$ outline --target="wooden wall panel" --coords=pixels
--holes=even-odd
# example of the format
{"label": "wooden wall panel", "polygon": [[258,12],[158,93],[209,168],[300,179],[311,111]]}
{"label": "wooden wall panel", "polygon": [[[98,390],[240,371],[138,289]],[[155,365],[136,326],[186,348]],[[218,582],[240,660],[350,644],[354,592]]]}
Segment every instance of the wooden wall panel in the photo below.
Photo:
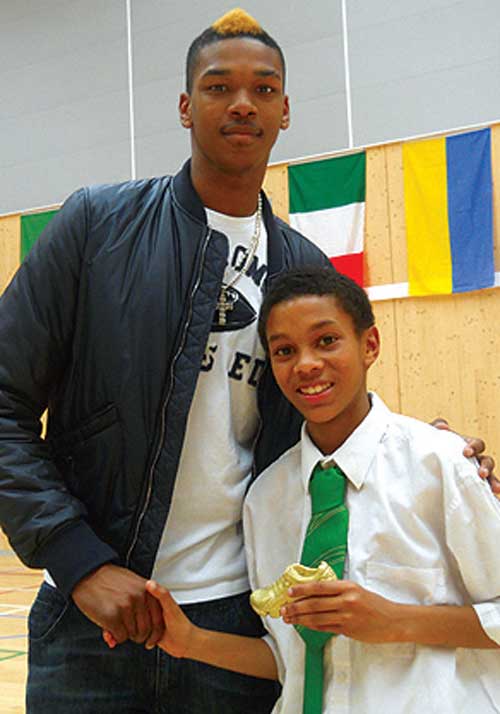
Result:
{"label": "wooden wall panel", "polygon": [[400,363],[396,335],[396,319],[394,301],[382,301],[373,304],[374,313],[381,339],[381,350],[379,358],[370,369],[368,375],[368,388],[376,392],[393,411],[401,411]]}
{"label": "wooden wall panel", "polygon": [[401,386],[401,412],[429,421],[436,416],[445,416],[456,430],[466,434],[481,435],[487,442],[490,451],[500,454],[499,430],[500,424],[500,336],[497,317],[500,313],[500,290],[489,290],[462,295],[400,300],[396,304],[397,337]]}
{"label": "wooden wall panel", "polygon": [[401,412],[428,421],[438,416],[444,416],[457,428],[463,428],[463,415],[461,377],[461,361],[457,351],[458,345],[456,317],[456,300],[452,297],[412,298],[400,300],[396,302],[397,344],[400,370],[401,392]]}
{"label": "wooden wall panel", "polygon": [[465,299],[459,302],[458,327],[461,338],[460,351],[462,359],[461,371],[462,377],[462,400],[464,404],[464,430],[471,432],[477,423],[477,431],[486,441],[490,449],[500,458],[500,332],[499,328],[500,316],[500,289],[482,291],[472,294],[470,306]]}
{"label": "wooden wall panel", "polygon": [[[365,280],[367,284],[374,285],[386,284],[394,282],[391,232],[390,201],[387,165],[386,147],[380,147],[367,151],[366,173],[367,177],[366,190],[365,243]],[[370,389],[377,392],[392,409],[400,411],[400,394],[399,367],[397,351],[395,314],[393,300],[374,304],[375,319],[381,335],[381,352],[377,361],[372,367],[368,375],[368,385]]]}
{"label": "wooden wall panel", "polygon": [[0,217],[0,295],[12,278],[19,265],[20,257],[20,215],[14,216]]}
{"label": "wooden wall panel", "polygon": [[393,283],[407,282],[407,260],[406,229],[404,205],[403,165],[402,152],[402,144],[396,144],[385,147],[387,168],[389,203],[389,216],[391,240],[391,250],[393,269]]}
{"label": "wooden wall panel", "polygon": [[371,285],[385,284],[394,282],[391,249],[391,240],[389,220],[389,201],[386,164],[386,154],[384,146],[367,151],[366,160],[366,202],[365,225],[365,283]]}
{"label": "wooden wall panel", "polygon": [[269,167],[264,180],[264,189],[272,204],[273,210],[276,215],[288,222],[289,218],[288,172],[287,165],[283,164]]}

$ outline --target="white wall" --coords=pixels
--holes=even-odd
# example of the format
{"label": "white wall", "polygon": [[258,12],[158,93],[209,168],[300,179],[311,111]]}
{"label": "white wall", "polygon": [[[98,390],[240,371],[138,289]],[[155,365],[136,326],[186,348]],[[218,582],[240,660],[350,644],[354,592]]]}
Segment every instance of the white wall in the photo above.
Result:
{"label": "white wall", "polygon": [[[131,175],[131,143],[133,139],[138,177],[175,171],[189,153],[189,135],[177,122],[177,100],[184,83],[184,57],[190,41],[216,18],[238,3],[219,0],[130,0],[131,14],[135,135],[130,136],[126,0],[0,0],[0,213],[56,203],[81,184],[125,180]],[[500,119],[500,93],[497,87],[500,74],[500,0],[410,0],[345,0],[348,36],[353,142],[355,146]],[[248,0],[242,3],[282,45],[288,62],[288,85],[292,106],[292,127],[281,136],[271,158],[277,161],[349,147],[342,24],[342,0]]]}

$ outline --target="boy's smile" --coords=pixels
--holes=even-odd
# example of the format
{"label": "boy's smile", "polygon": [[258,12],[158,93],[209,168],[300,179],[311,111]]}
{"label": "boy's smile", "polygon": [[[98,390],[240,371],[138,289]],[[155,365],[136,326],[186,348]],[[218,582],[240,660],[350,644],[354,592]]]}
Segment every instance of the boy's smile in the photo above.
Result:
{"label": "boy's smile", "polygon": [[280,388],[287,398],[304,416],[308,424],[308,432],[319,448],[325,453],[333,452],[358,425],[369,411],[369,401],[366,389],[366,371],[378,356],[379,340],[377,328],[373,326],[358,333],[355,329],[352,319],[341,307],[334,296],[305,295],[278,303],[270,311],[266,327],[267,340],[273,373]]}

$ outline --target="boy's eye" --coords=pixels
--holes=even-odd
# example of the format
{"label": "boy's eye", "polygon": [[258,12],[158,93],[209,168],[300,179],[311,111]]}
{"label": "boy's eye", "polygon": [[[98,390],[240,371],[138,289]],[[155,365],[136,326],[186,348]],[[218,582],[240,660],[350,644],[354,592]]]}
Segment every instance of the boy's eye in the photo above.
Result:
{"label": "boy's eye", "polygon": [[256,90],[260,93],[266,94],[270,94],[274,92],[275,90],[272,86],[268,85],[260,85]]}
{"label": "boy's eye", "polygon": [[332,335],[324,335],[326,336],[322,336],[319,340],[319,345],[324,347],[329,346],[330,346],[336,342],[336,338]]}
{"label": "boy's eye", "polygon": [[284,357],[289,356],[292,352],[292,348],[287,346],[282,346],[284,347],[279,347],[274,350],[273,352],[273,356],[278,357]]}

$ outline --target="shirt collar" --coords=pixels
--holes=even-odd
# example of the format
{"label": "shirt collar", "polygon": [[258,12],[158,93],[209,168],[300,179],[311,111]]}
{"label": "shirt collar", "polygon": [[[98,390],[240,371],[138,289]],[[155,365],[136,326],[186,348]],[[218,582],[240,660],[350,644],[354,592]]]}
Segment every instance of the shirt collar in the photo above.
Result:
{"label": "shirt collar", "polygon": [[323,464],[333,461],[339,466],[356,489],[360,489],[363,485],[376,452],[377,447],[386,432],[392,413],[376,394],[370,392],[371,409],[365,418],[339,448],[331,454],[325,456],[312,441],[307,431],[305,423],[303,424],[301,434],[301,454],[302,476],[306,491],[310,477],[314,468],[319,461]]}

